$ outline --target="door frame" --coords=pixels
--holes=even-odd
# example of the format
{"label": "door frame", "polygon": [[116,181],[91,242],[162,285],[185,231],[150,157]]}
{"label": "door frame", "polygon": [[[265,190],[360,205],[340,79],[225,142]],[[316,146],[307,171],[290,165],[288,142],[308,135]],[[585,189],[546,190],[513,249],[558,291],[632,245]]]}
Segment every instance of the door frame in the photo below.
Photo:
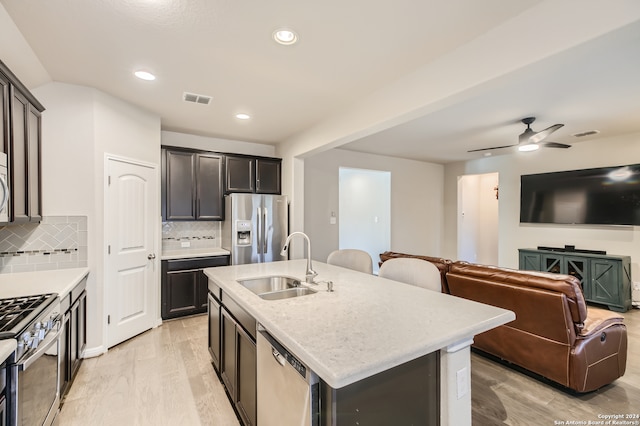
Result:
{"label": "door frame", "polygon": [[102,211],[103,217],[103,270],[101,275],[103,279],[102,304],[103,312],[102,325],[104,352],[107,352],[109,347],[108,321],[110,296],[108,292],[109,255],[108,251],[109,241],[109,219],[108,210],[109,188],[109,167],[110,161],[119,161],[143,167],[148,167],[154,171],[156,182],[155,201],[152,206],[154,213],[149,219],[153,221],[156,231],[154,234],[153,249],[156,256],[154,263],[154,275],[156,285],[153,286],[152,294],[153,328],[162,324],[160,308],[160,283],[161,273],[160,269],[161,251],[161,219],[160,196],[160,174],[159,165],[141,160],[109,153],[104,153],[103,180],[103,207]]}

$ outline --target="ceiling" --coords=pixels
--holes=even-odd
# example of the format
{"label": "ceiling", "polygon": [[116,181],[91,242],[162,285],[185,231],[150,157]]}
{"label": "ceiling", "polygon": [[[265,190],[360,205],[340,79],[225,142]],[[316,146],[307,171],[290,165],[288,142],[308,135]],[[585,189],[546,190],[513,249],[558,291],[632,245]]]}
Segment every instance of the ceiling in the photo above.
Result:
{"label": "ceiling", "polygon": [[[43,66],[48,80],[93,87],[160,115],[163,130],[260,143],[277,144],[317,124],[350,105],[416,69],[456,49],[541,2],[537,0],[439,0],[376,2],[365,0],[306,2],[299,0],[246,1],[242,0],[0,0],[3,6]],[[556,123],[566,124],[548,140],[566,143],[579,142],[572,134],[595,129],[608,136],[640,131],[640,83],[637,77],[640,65],[640,24],[636,23],[475,88],[473,96],[419,118],[342,146],[346,149],[443,163],[481,157],[482,153],[468,154],[467,150],[516,143],[518,134],[525,130],[519,120],[526,116],[538,116],[532,127],[536,131]],[[278,46],[270,36],[279,27],[293,28],[301,37],[294,46]],[[184,91],[213,97],[209,105],[187,103],[182,100]],[[158,78],[151,82],[137,80],[132,72],[139,69],[151,70]],[[37,75],[19,75],[30,88],[43,82]],[[251,115],[250,121],[234,118],[239,111]]]}

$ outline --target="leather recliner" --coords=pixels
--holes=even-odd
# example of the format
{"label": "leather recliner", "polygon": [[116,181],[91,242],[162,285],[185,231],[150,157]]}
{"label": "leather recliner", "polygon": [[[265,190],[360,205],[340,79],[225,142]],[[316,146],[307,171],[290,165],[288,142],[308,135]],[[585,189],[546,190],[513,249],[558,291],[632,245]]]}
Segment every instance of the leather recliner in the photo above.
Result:
{"label": "leather recliner", "polygon": [[450,294],[513,311],[516,315],[516,320],[476,336],[473,347],[524,368],[580,393],[592,391],[610,383],[623,375],[626,369],[627,343],[626,327],[620,314],[599,308],[587,307],[578,279],[574,276],[511,269],[460,262],[454,262],[450,266],[446,276]]}

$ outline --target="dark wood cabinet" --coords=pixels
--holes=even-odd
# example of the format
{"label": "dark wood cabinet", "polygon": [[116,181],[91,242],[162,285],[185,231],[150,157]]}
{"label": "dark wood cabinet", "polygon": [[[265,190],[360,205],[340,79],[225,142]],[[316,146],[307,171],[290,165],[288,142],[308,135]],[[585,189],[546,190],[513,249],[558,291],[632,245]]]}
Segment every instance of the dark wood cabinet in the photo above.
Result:
{"label": "dark wood cabinet", "polygon": [[281,159],[256,159],[256,192],[264,194],[281,194]]}
{"label": "dark wood cabinet", "polygon": [[207,294],[207,287],[208,279],[201,269],[218,266],[224,266],[229,264],[229,256],[214,256],[200,258],[169,260],[162,260],[161,265],[162,274],[161,281],[161,313],[162,319],[169,319],[189,315],[207,312],[208,303]]}
{"label": "dark wood cabinet", "polygon": [[607,305],[612,310],[624,312],[630,309],[632,300],[631,295],[631,269],[629,256],[604,255],[569,251],[540,250],[532,249],[519,249],[519,269],[539,271],[571,275],[579,278],[585,301]]}
{"label": "dark wood cabinet", "polygon": [[[253,328],[253,335],[241,325],[241,319],[236,319],[223,303],[221,310],[221,333],[220,337],[221,349],[220,376],[231,400],[245,426],[256,425],[257,421],[257,396],[256,392],[257,362],[257,351],[255,339],[255,319],[252,324]],[[246,319],[247,315],[244,311],[238,314]],[[231,309],[242,309],[236,305]]]}
{"label": "dark wood cabinet", "polygon": [[45,109],[8,68],[0,60],[0,93],[2,97],[0,104],[0,132],[1,150],[8,155],[8,170],[11,199],[9,211],[9,222],[39,222],[42,218],[41,187],[41,113]]}
{"label": "dark wood cabinet", "polygon": [[9,103],[10,99],[9,94],[9,80],[0,70],[0,152],[7,153],[9,142]]}
{"label": "dark wood cabinet", "polygon": [[79,284],[74,287],[70,293],[61,300],[61,309],[64,313],[63,321],[64,325],[64,330],[61,336],[59,346],[60,350],[59,381],[60,396],[62,401],[68,391],[80,368],[86,346],[87,337],[86,333],[87,305],[87,293],[86,289],[87,279],[86,276]]}
{"label": "dark wood cabinet", "polygon": [[242,155],[232,155],[226,154],[225,159],[226,178],[225,181],[225,193],[252,193],[275,194],[281,194],[281,159],[273,158],[244,156]]}
{"label": "dark wood cabinet", "polygon": [[222,155],[189,150],[171,149],[162,149],[162,215],[164,221],[189,220],[222,220],[224,211],[223,204],[223,170]]}

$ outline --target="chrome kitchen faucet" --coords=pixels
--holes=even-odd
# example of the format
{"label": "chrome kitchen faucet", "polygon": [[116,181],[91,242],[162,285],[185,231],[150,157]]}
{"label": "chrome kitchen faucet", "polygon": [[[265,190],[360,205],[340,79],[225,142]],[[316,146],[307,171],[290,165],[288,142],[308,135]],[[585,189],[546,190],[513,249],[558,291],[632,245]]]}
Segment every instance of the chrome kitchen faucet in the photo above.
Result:
{"label": "chrome kitchen faucet", "polygon": [[291,238],[297,235],[301,235],[306,239],[307,243],[307,264],[305,276],[305,282],[316,284],[313,279],[319,274],[312,269],[311,254],[311,245],[309,237],[305,233],[301,232],[292,232],[287,238],[283,247],[281,251],[281,256],[285,256],[287,254]]}

